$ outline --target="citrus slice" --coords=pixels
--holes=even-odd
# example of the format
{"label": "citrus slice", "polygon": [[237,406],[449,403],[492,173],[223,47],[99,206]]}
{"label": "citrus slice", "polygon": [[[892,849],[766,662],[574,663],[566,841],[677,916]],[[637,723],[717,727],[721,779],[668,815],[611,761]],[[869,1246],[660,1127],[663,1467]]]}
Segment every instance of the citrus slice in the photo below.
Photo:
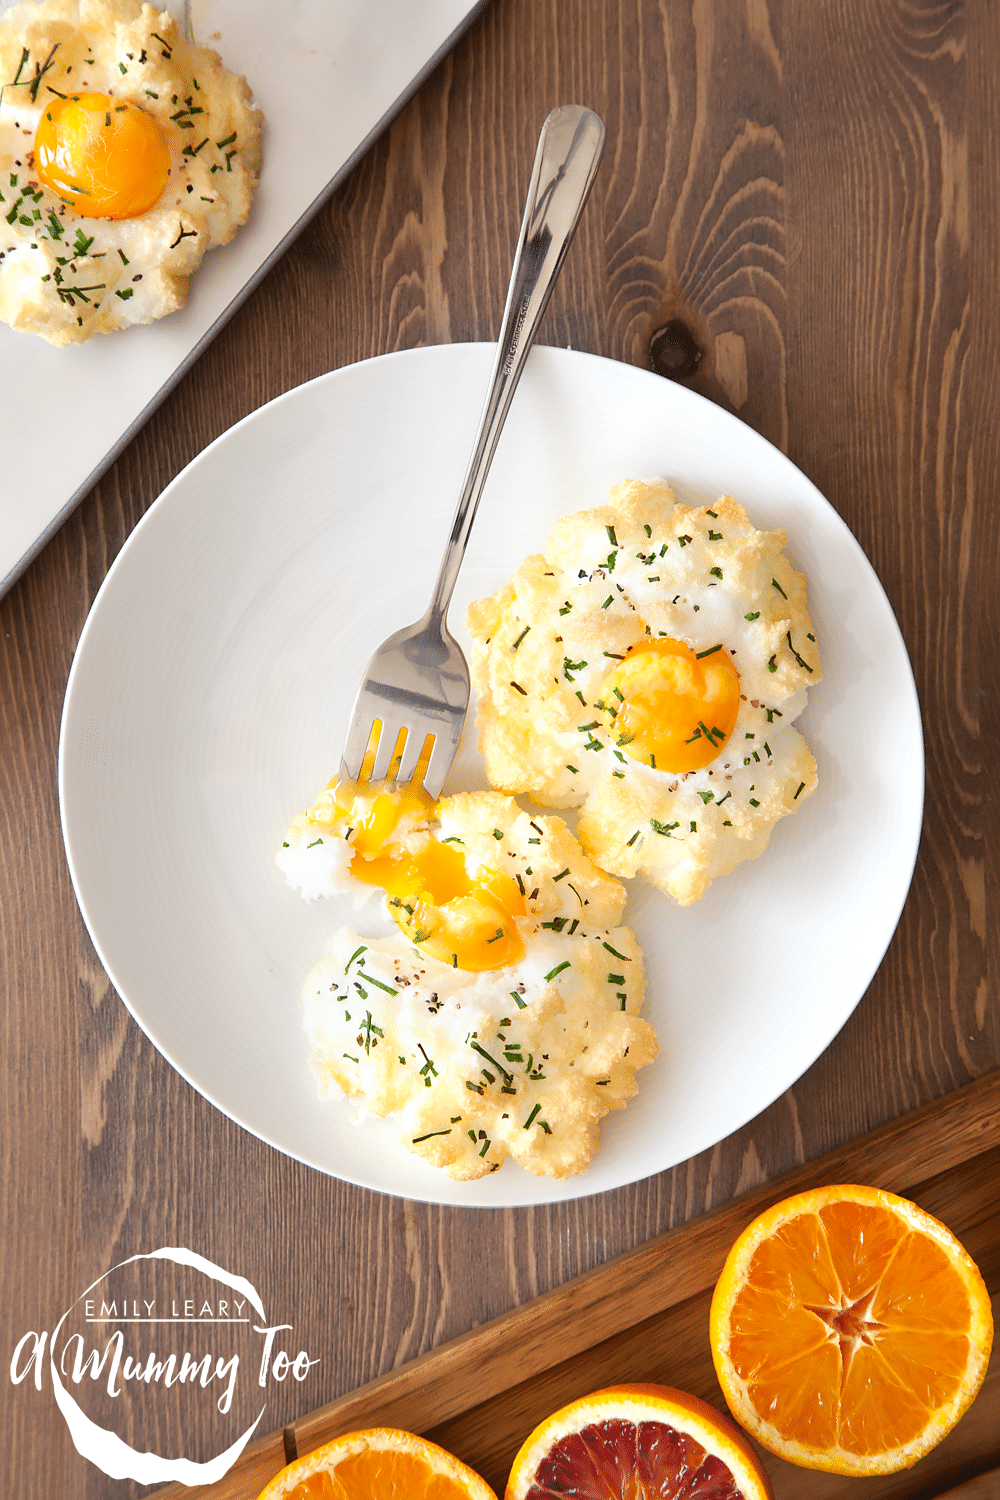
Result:
{"label": "citrus slice", "polygon": [[710,1316],[712,1352],[719,1380],[732,1414],[764,1447],[800,1466],[853,1475],[888,1474],[912,1465],[948,1433],[973,1400],[985,1376],[994,1327],[988,1293],[974,1262],[946,1227],[916,1205],[890,1193],[866,1186],[831,1186],[799,1194],[772,1207],[746,1228],[731,1250],[714,1293]]}
{"label": "citrus slice", "polygon": [[663,1385],[639,1384],[609,1388],[581,1398],[554,1413],[535,1429],[516,1455],[505,1492],[505,1500],[548,1500],[569,1495],[576,1500],[713,1500],[772,1500],[770,1483],[749,1441],[730,1421],[700,1399]]}
{"label": "citrus slice", "polygon": [[258,1500],[488,1500],[497,1500],[493,1491],[473,1470],[432,1442],[405,1431],[383,1428],[345,1434],[288,1465],[265,1488]]}

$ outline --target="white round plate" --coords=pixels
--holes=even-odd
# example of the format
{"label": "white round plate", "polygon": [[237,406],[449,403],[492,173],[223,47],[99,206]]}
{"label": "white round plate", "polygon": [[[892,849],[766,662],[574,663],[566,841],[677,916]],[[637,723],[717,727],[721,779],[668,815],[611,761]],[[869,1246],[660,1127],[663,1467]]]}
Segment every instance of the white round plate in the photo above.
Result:
{"label": "white round plate", "polygon": [[[306,904],[285,885],[273,857],[292,814],[308,805],[337,768],[353,697],[367,658],[386,634],[423,614],[471,449],[493,354],[492,345],[454,345],[396,353],[329,374],[283,396],[228,431],[176,478],[136,528],[106,578],[82,634],[67,689],[59,753],[63,837],[80,906],[108,975],[149,1038],[194,1087],[240,1124],[283,1151],[347,1181],[412,1199],[491,1206],[557,1201],[614,1188],[672,1166],[736,1130],[790,1086],[836,1035],[868,985],[895,928],[912,874],[922,813],[923,765],[919,712],[907,655],[886,597],[860,547],[828,503],[788,459],[731,415],[682,387],[622,363],[548,347],[532,352],[488,481],[450,617],[461,639],[466,604],[500,585],[564,513],[603,502],[612,482],[663,475],[688,504],[734,494],[760,528],[786,527],[791,561],[806,573],[825,673],[799,723],[819,762],[819,790],[797,815],[778,824],[764,857],[717,881],[699,905],[682,910],[642,880],[633,883],[626,915],[646,952],[648,1017],[659,1031],[660,1060],[638,1074],[639,1096],[602,1125],[602,1147],[587,1173],[559,1184],[511,1164],[477,1183],[459,1185],[402,1149],[391,1121],[363,1120],[348,1100],[320,1101],[309,1069],[300,998],[304,977],[338,924],[369,934],[388,929],[388,917],[329,900]],[[465,742],[446,791],[486,786],[470,718]]]}

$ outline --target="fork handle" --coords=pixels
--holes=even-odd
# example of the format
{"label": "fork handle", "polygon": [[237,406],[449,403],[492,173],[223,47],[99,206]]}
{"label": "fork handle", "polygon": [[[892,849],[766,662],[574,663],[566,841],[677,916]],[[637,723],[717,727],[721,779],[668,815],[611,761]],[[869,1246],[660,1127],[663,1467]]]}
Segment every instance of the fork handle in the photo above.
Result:
{"label": "fork handle", "polygon": [[444,623],[478,505],[506,416],[543,313],[598,170],[607,135],[600,117],[584,106],[566,105],[555,108],[543,123],[534,160],[495,360],[477,436],[425,622]]}

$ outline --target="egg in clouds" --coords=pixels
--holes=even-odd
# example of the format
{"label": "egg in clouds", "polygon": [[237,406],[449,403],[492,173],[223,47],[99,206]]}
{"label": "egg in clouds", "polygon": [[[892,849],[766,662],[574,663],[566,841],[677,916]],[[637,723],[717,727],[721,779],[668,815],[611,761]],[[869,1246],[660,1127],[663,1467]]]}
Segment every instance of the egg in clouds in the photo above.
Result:
{"label": "egg in clouds", "polygon": [[644,995],[643,957],[632,932],[620,922],[626,895],[620,883],[597,870],[559,818],[530,816],[507,796],[486,792],[460,794],[435,803],[414,789],[339,787],[334,783],[291,826],[277,858],[290,883],[307,896],[380,891],[397,930],[374,941],[340,928],[305,984],[306,1027],[312,1047],[311,1064],[322,1092],[343,1091],[376,1115],[397,1118],[402,1145],[461,1181],[493,1173],[510,1156],[531,1172],[561,1178],[584,1170],[599,1145],[599,1120],[636,1093],[635,1071],[658,1055],[655,1031],[639,1014]]}
{"label": "egg in clouds", "polygon": [[624,878],[642,873],[685,906],[701,898],[713,878],[762,853],[778,819],[800,808],[817,786],[816,762],[794,724],[822,670],[807,603],[805,581],[785,557],[786,533],[756,531],[742,506],[726,495],[711,506],[683,507],[665,483],[626,481],[611,490],[608,504],[565,517],[552,530],[544,556],[528,556],[508,585],[470,607],[467,624],[475,645],[471,666],[478,702],[479,741],[491,786],[561,808],[582,804],[576,831],[584,848],[600,867]]}
{"label": "egg in clouds", "polygon": [[83,342],[92,335],[154,320],[184,305],[190,277],[209,249],[227,243],[247,218],[259,171],[262,115],[251,107],[247,82],[224,70],[217,53],[188,44],[170,14],[135,0],[21,0],[0,21],[0,318],[19,330],[38,333],[56,346]]}

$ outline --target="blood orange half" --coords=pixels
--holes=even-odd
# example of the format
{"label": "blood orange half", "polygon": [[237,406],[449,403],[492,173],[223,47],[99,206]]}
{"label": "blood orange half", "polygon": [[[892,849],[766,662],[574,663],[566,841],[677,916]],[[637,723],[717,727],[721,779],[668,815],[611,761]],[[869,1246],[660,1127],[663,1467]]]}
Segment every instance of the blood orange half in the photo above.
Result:
{"label": "blood orange half", "polygon": [[535,1429],[515,1457],[504,1500],[554,1500],[560,1496],[577,1500],[773,1500],[769,1481],[751,1444],[733,1423],[696,1397],[665,1386],[640,1384],[609,1388],[581,1398],[554,1413]]}

